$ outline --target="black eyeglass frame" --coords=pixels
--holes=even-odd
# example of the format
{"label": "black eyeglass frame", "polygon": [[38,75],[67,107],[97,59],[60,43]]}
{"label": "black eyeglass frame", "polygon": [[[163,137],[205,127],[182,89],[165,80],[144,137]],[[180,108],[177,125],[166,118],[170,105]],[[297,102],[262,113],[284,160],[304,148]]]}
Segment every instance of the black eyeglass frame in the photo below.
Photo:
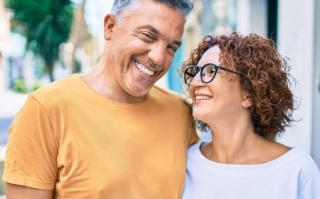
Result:
{"label": "black eyeglass frame", "polygon": [[[234,71],[220,66],[212,63],[208,63],[203,66],[196,66],[192,65],[186,68],[184,74],[184,79],[185,83],[189,86],[193,79],[198,73],[200,70],[200,78],[203,83],[208,83],[212,82],[216,75],[219,69],[236,74],[241,76],[243,75],[239,73]],[[215,68],[215,72],[212,78],[208,81],[204,81],[203,78],[203,69],[209,65],[213,65]],[[193,74],[186,72],[191,68],[195,68],[195,73]],[[187,75],[192,78],[189,82],[188,84],[187,80]]]}

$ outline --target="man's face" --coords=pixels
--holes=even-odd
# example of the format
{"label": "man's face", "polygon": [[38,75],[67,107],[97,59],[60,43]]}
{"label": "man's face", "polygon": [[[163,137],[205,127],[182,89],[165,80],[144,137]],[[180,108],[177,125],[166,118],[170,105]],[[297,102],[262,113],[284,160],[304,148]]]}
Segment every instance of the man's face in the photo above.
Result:
{"label": "man's face", "polygon": [[115,82],[114,87],[123,93],[123,97],[130,101],[130,99],[135,100],[140,98],[144,99],[155,82],[163,76],[167,71],[172,61],[174,55],[176,51],[180,46],[184,25],[184,19],[180,12],[162,4],[148,0],[140,0],[138,4],[132,9],[128,13],[120,24],[111,25],[107,23],[112,19],[105,18],[105,37],[108,47],[107,53],[108,61],[107,59],[108,67],[112,68],[112,73]]}

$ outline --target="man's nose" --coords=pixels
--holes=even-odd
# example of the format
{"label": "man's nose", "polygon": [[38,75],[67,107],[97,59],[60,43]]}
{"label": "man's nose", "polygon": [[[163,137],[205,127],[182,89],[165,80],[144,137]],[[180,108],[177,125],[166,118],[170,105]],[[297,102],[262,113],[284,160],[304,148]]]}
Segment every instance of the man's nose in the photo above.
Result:
{"label": "man's nose", "polygon": [[156,45],[153,45],[151,50],[149,51],[148,56],[150,60],[152,60],[153,63],[161,67],[163,67],[165,65],[166,55],[167,55],[166,48],[165,46],[158,44],[154,44]]}

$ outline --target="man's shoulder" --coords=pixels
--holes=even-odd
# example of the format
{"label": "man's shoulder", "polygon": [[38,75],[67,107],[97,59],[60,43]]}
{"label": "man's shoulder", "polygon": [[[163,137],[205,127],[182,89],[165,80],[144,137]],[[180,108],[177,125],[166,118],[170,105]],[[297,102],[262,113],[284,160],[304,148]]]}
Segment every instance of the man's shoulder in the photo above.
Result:
{"label": "man's shoulder", "polygon": [[161,102],[166,104],[169,105],[182,107],[180,106],[188,107],[189,110],[191,106],[190,100],[189,102],[187,98],[187,97],[181,94],[171,90],[164,88],[162,88],[158,86],[154,86],[149,93],[151,98],[161,103]]}
{"label": "man's shoulder", "polygon": [[182,101],[187,104],[191,104],[187,101],[187,97],[182,94],[175,92],[175,91],[160,87],[155,85],[152,89],[151,88],[150,95],[151,95],[158,99],[161,98],[168,100],[178,101]]}
{"label": "man's shoulder", "polygon": [[154,86],[153,87],[150,92],[151,95],[157,95],[162,97],[166,97],[176,99],[185,99],[185,97],[183,95],[172,90],[170,90],[166,88],[160,87],[156,85]]}
{"label": "man's shoulder", "polygon": [[81,80],[79,76],[75,74],[73,74],[68,76],[50,83],[42,87],[30,94],[33,97],[40,100],[47,100],[45,101],[55,98],[59,98],[60,96],[67,95],[71,95],[69,94],[73,92],[72,91],[77,89],[76,87],[79,85]]}

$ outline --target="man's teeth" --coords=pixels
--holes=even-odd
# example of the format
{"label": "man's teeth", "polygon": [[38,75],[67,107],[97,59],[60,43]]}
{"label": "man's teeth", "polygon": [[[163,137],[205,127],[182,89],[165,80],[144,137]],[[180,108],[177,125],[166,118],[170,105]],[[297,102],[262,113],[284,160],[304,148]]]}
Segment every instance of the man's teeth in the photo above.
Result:
{"label": "man's teeth", "polygon": [[205,96],[195,96],[196,100],[208,100],[212,98],[213,97]]}
{"label": "man's teeth", "polygon": [[144,74],[148,76],[152,76],[154,73],[155,72],[148,69],[142,65],[140,63],[136,62],[136,65],[139,70]]}

